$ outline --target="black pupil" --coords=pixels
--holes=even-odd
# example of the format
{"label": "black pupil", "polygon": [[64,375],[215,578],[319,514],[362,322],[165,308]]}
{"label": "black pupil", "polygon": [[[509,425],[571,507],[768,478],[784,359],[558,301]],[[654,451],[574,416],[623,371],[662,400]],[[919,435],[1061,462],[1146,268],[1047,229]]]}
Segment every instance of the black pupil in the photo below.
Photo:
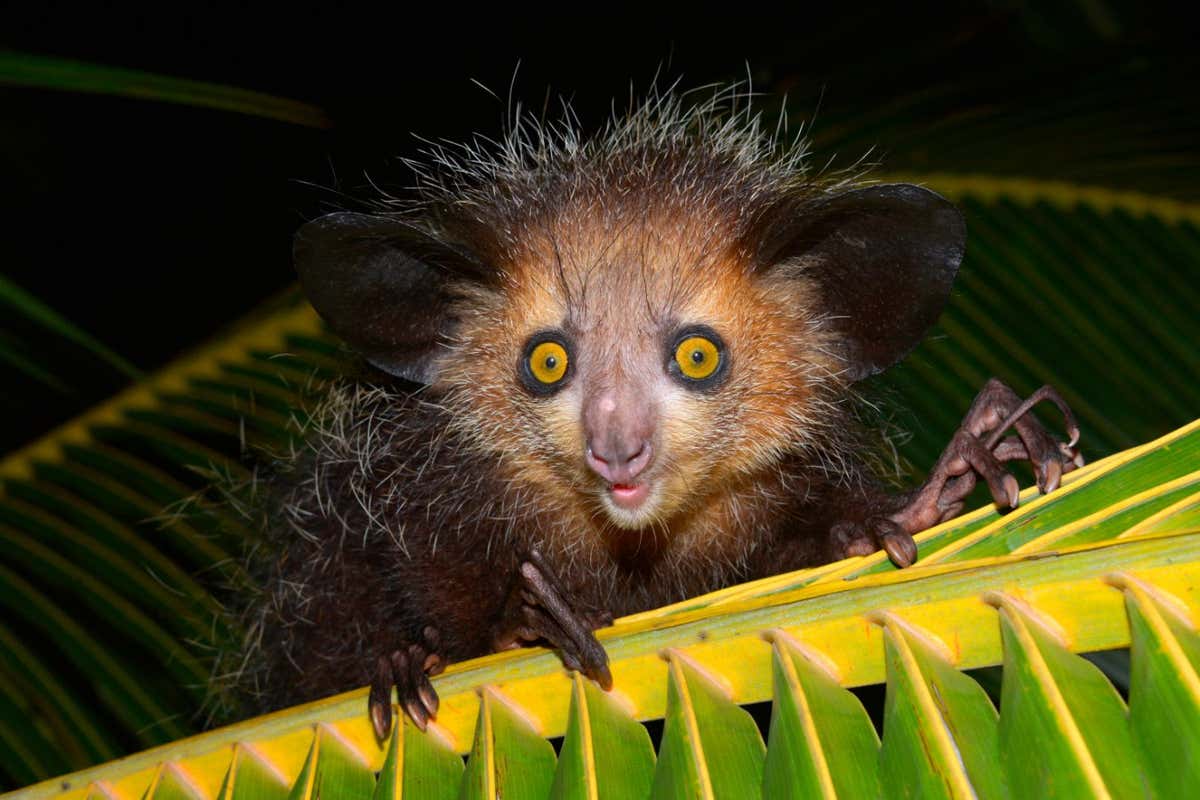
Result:
{"label": "black pupil", "polygon": [[691,354],[691,359],[694,364],[698,365],[703,363],[705,359],[705,355],[702,350],[696,348]]}
{"label": "black pupil", "polygon": [[545,359],[544,364],[546,369],[552,371],[556,368],[558,361],[556,357],[552,355],[548,355]]}

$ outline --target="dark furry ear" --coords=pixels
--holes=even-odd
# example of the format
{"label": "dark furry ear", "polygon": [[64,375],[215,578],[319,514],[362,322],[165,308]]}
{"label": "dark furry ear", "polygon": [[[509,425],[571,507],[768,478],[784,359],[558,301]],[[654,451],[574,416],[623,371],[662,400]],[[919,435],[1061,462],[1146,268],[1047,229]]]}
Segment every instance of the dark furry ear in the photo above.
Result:
{"label": "dark furry ear", "polygon": [[852,380],[862,379],[890,367],[916,346],[943,309],[964,253],[966,232],[963,216],[948,200],[928,190],[905,183],[854,189],[778,215],[769,223],[759,262],[767,269],[784,263],[800,264],[820,285],[824,310],[845,338],[844,354]]}
{"label": "dark furry ear", "polygon": [[354,213],[334,213],[305,224],[294,236],[293,260],[309,300],[333,330],[377,367],[393,375],[426,385],[434,380],[437,351],[454,326],[448,285],[457,278],[479,278],[483,270],[462,252],[399,220]]}

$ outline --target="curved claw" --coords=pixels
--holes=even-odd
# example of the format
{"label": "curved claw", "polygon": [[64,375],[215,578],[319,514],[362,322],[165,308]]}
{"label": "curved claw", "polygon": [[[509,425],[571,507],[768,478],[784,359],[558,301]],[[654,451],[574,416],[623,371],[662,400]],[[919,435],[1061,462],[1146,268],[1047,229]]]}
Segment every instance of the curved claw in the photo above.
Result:
{"label": "curved claw", "polygon": [[535,549],[518,567],[517,579],[500,620],[493,629],[492,641],[496,649],[506,649],[518,640],[529,642],[542,640],[559,651],[565,666],[583,673],[606,689],[612,688],[612,678],[606,652],[593,633],[593,629],[612,623],[612,614],[606,611],[594,609],[578,610],[566,600],[564,586]]}
{"label": "curved claw", "polygon": [[1064,468],[1062,464],[1056,460],[1050,460],[1045,463],[1043,467],[1039,470],[1039,487],[1043,493],[1048,493],[1058,488],[1063,474]]}
{"label": "curved claw", "polygon": [[391,729],[392,719],[391,691],[393,684],[391,661],[385,656],[379,656],[376,675],[370,687],[368,702],[369,713],[376,738],[381,741],[386,739]]}
{"label": "curved claw", "polygon": [[601,689],[607,692],[612,687],[612,670],[608,668],[608,658],[606,657],[604,662],[597,668],[582,673],[599,684]]}
{"label": "curved claw", "polygon": [[[963,427],[969,426],[974,418],[986,419],[995,425],[983,446],[1001,461],[1018,459],[1010,438],[1001,442],[1001,438],[1010,427],[1016,430],[1017,438],[1025,450],[1024,459],[1033,462],[1039,488],[1045,494],[1058,487],[1063,473],[1075,467],[1078,455],[1075,449],[1080,437],[1080,431],[1072,411],[1058,392],[1048,385],[1040,388],[1023,401],[1005,384],[993,378],[984,388],[968,413]],[[1057,442],[1031,413],[1032,408],[1043,401],[1051,401],[1063,416],[1068,442]],[[998,423],[992,416],[1006,415]]]}
{"label": "curved claw", "polygon": [[1086,463],[1084,457],[1072,446],[1065,443],[1059,443],[1059,449],[1064,459],[1065,469],[1067,471],[1078,468],[1082,468]]}
{"label": "curved claw", "polygon": [[393,675],[396,679],[397,696],[399,701],[418,728],[422,730],[426,729],[429,719],[435,716],[438,706],[438,697],[429,680],[424,667],[426,654],[422,646],[414,644],[403,650],[398,650],[392,654]]}
{"label": "curved claw", "polygon": [[917,560],[917,547],[912,535],[901,531],[895,526],[897,530],[883,535],[882,540],[883,548],[888,555],[890,560],[898,567],[902,568],[910,566]]}
{"label": "curved claw", "polygon": [[391,695],[394,686],[398,703],[419,729],[425,730],[430,719],[435,718],[439,705],[439,698],[429,678],[444,670],[445,662],[433,648],[440,640],[435,629],[427,627],[424,632],[424,641],[401,646],[390,654],[378,657],[376,673],[371,683],[368,700],[368,710],[377,740],[384,741],[391,731],[393,717]]}
{"label": "curved claw", "polygon": [[[1023,401],[1011,388],[993,377],[979,392],[954,436],[931,471],[928,480],[887,517],[907,537],[956,515],[979,478],[986,483],[997,506],[1016,509],[1020,501],[1019,483],[1003,466],[1006,462],[1021,460],[1032,463],[1040,490],[1047,494],[1059,488],[1063,474],[1084,465],[1076,447],[1080,433],[1072,410],[1051,386],[1043,386]],[[1069,441],[1064,443],[1054,438],[1030,411],[1041,401],[1051,401],[1061,411]],[[872,533],[868,540],[877,539],[897,565],[906,566],[915,556],[904,541]],[[1016,435],[1005,435],[1012,428]]]}
{"label": "curved claw", "polygon": [[869,518],[863,523],[847,522],[839,523],[833,530],[835,556],[846,557],[868,555],[882,549],[896,566],[903,568],[914,564],[918,556],[916,544],[912,536],[893,520],[878,516]]}

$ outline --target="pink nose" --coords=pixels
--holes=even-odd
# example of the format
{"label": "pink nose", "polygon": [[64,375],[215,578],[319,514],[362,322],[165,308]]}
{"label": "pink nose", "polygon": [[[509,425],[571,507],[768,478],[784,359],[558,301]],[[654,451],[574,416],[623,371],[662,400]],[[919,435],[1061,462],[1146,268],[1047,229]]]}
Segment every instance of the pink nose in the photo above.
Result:
{"label": "pink nose", "polygon": [[653,456],[652,438],[654,430],[655,416],[652,406],[643,399],[632,393],[609,389],[596,392],[585,402],[583,417],[586,445],[585,461],[591,469],[611,484],[631,484],[651,463]]}
{"label": "pink nose", "polygon": [[650,462],[653,448],[649,440],[642,440],[634,444],[626,445],[622,443],[605,448],[598,448],[594,443],[587,446],[586,459],[589,467],[611,484],[631,484]]}

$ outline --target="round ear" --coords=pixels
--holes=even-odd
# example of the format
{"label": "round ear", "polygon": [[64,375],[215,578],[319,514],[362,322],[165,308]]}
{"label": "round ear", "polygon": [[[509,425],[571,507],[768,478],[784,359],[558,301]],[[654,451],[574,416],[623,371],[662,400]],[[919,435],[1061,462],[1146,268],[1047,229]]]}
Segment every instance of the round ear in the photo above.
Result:
{"label": "round ear", "polygon": [[825,312],[844,338],[844,354],[852,381],[862,379],[892,366],[917,345],[942,312],[965,251],[966,225],[960,212],[946,199],[931,191],[909,184],[890,184],[852,190],[803,206],[770,224],[760,260],[767,270],[781,264],[800,265],[804,275],[817,279]]}
{"label": "round ear", "polygon": [[455,279],[480,277],[483,270],[466,255],[406,223],[385,217],[345,212],[327,215],[304,225],[294,237],[293,256],[306,296],[332,329],[373,364],[391,374],[422,384],[434,382],[438,351],[455,326],[450,286]]}

